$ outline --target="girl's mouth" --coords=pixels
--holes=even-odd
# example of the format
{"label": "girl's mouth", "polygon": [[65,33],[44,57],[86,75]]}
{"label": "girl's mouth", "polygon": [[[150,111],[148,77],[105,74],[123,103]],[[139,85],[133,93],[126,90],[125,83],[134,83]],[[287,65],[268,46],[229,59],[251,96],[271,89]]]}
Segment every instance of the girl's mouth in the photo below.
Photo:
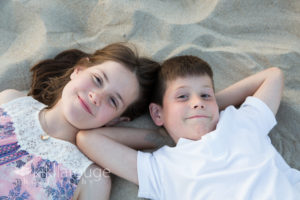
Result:
{"label": "girl's mouth", "polygon": [[84,109],[86,111],[90,114],[93,115],[87,103],[81,98],[80,97],[79,95],[78,98],[81,105]]}

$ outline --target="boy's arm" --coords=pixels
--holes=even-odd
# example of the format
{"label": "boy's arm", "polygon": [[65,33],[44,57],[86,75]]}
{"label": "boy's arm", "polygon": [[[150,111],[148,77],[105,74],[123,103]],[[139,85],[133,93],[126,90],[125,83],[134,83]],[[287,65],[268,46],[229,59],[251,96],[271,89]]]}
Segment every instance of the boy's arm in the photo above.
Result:
{"label": "boy's arm", "polygon": [[101,127],[96,129],[86,130],[83,132],[87,132],[88,135],[92,133],[95,134],[100,134],[105,136],[117,142],[137,150],[140,149],[151,149],[159,147],[166,144],[168,138],[162,134],[159,130],[147,129],[136,128],[124,127]]}
{"label": "boy's arm", "polygon": [[[77,135],[76,139],[76,143],[80,150],[92,160],[99,165],[103,167],[113,173],[123,178],[136,184],[138,184],[137,165],[137,151],[125,145],[115,141],[109,137],[104,134],[94,131],[80,131]],[[105,130],[100,129],[110,129],[108,128],[101,128],[97,130],[105,132]],[[130,142],[128,140],[125,144]]]}
{"label": "boy's arm", "polygon": [[244,102],[245,98],[249,96],[254,96],[262,100],[272,111],[275,115],[278,110],[281,98],[283,89],[283,74],[281,70],[276,67],[272,67],[250,76],[232,85],[217,93],[216,92],[216,97],[220,110],[225,109],[228,105],[233,105],[237,106]]}

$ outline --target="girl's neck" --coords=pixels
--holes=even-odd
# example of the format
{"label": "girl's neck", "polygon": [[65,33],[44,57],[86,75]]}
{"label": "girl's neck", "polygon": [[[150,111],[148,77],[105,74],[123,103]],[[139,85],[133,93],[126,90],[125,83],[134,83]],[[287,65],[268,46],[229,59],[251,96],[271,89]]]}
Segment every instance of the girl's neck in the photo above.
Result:
{"label": "girl's neck", "polygon": [[76,139],[76,135],[79,130],[67,121],[62,112],[61,113],[62,108],[61,108],[57,105],[56,104],[53,108],[49,109],[44,109],[40,112],[40,116],[39,117],[41,125],[46,134],[52,137],[64,140],[72,143],[75,144]]}

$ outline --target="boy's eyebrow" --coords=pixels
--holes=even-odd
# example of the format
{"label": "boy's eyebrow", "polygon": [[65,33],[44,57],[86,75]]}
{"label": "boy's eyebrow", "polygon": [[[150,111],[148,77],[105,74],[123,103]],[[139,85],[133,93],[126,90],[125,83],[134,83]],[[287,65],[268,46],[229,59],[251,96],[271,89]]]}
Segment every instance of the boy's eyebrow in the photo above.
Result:
{"label": "boy's eyebrow", "polygon": [[208,85],[204,85],[203,88],[213,89],[212,88],[212,86]]}
{"label": "boy's eyebrow", "polygon": [[[208,85],[204,85],[200,87],[211,89],[212,89],[212,86]],[[184,88],[191,88],[188,86],[181,86],[176,89],[177,90]]]}

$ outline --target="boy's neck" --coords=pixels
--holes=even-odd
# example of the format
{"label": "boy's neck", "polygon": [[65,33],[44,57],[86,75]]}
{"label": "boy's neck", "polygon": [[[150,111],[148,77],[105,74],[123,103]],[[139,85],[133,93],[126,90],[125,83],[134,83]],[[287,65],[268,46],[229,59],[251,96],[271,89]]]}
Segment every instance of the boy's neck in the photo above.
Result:
{"label": "boy's neck", "polygon": [[182,137],[177,137],[171,134],[169,134],[172,139],[175,143],[177,146],[177,144],[180,138],[181,139],[182,138],[188,140],[197,141],[203,139],[201,138],[207,134],[209,134],[215,130],[216,129],[215,127],[212,131],[201,134],[202,136],[200,138],[196,139],[197,140]]}

